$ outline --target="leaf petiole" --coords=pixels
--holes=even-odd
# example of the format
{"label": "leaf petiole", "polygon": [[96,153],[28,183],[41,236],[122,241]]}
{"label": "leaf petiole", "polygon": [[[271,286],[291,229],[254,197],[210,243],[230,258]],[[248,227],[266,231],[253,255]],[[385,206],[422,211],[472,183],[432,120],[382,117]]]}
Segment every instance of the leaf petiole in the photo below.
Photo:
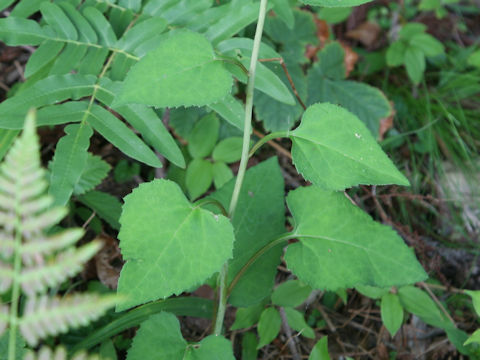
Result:
{"label": "leaf petiole", "polygon": [[200,207],[211,204],[217,207],[222,213],[225,217],[228,217],[228,214],[226,210],[220,202],[214,199],[210,198],[205,198],[207,199],[201,199],[197,201],[193,204],[195,208]]}
{"label": "leaf petiole", "polygon": [[217,53],[216,55],[217,59],[218,60],[233,64],[234,65],[238,66],[248,77],[249,74],[248,69],[237,59],[233,57],[222,55]]}
{"label": "leaf petiole", "polygon": [[249,158],[254,155],[255,152],[262,146],[269,141],[278,138],[285,138],[289,137],[289,131],[280,131],[278,132],[274,132],[267,135],[261,138],[252,148],[249,153]]}
{"label": "leaf petiole", "polygon": [[281,235],[271,241],[263,247],[256,252],[245,264],[236,275],[230,284],[227,290],[227,299],[233,290],[233,289],[245,272],[264,254],[269,250],[280,244],[298,236],[292,232],[281,234]]}

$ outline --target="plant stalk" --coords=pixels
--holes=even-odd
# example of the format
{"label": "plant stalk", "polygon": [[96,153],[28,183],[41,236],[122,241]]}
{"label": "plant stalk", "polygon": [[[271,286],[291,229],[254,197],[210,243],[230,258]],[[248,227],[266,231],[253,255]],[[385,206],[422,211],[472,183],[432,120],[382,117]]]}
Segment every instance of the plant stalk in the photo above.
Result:
{"label": "plant stalk", "polygon": [[[249,157],[250,140],[253,104],[255,75],[264,24],[267,10],[268,0],[261,0],[260,4],[259,13],[253,45],[246,92],[245,116],[243,137],[242,154],[238,172],[230,203],[229,212],[230,219],[233,219],[245,174]],[[226,292],[228,265],[229,264],[225,263],[219,275],[220,289],[219,303],[215,323],[214,334],[218,336],[222,331],[223,323],[227,300]]]}
{"label": "plant stalk", "polygon": [[252,148],[249,153],[249,157],[253,156],[256,151],[262,146],[269,141],[278,138],[285,138],[289,136],[289,131],[280,131],[278,132],[274,132],[267,135],[260,139]]}
{"label": "plant stalk", "polygon": [[[17,216],[15,227],[15,233],[13,273],[14,278],[12,285],[11,302],[9,318],[9,329],[8,352],[8,360],[16,360],[16,345],[18,322],[18,306],[20,294],[20,278],[19,280],[22,262],[21,254],[22,238],[22,232],[20,218]],[[19,214],[19,208],[18,201],[16,201],[16,213]]]}

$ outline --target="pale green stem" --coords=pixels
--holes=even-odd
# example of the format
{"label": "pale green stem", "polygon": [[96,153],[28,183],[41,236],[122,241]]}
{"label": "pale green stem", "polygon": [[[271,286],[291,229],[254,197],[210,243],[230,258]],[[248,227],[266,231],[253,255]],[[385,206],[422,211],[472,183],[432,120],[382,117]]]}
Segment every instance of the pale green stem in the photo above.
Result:
{"label": "pale green stem", "polygon": [[[8,360],[16,360],[16,343],[18,323],[18,305],[20,294],[20,282],[21,260],[21,249],[22,235],[21,222],[18,216],[17,217],[15,227],[14,259],[13,278],[9,319],[9,331]],[[18,199],[15,206],[16,214],[19,214]]]}
{"label": "pale green stem", "polygon": [[289,131],[280,131],[278,132],[274,132],[267,135],[260,139],[253,147],[250,151],[249,153],[249,157],[253,156],[254,153],[262,146],[269,141],[273,139],[280,138],[285,138],[289,136]]}
{"label": "pale green stem", "polygon": [[250,140],[253,104],[255,75],[264,24],[268,0],[261,0],[259,15],[254,40],[250,64],[249,75],[246,91],[245,118],[244,125],[242,155],[229,209],[229,214],[231,218],[233,218],[246,171],[248,159],[248,154],[250,146]]}
{"label": "pale green stem", "polygon": [[[246,91],[245,117],[244,124],[243,141],[242,154],[238,172],[229,208],[229,215],[232,220],[233,218],[238,201],[245,174],[249,156],[250,140],[253,103],[255,75],[262,35],[267,9],[268,0],[261,0],[258,19],[256,28],[250,64],[249,74]],[[214,330],[214,335],[220,335],[222,331],[223,323],[227,300],[226,293],[226,287],[228,267],[227,263],[225,263],[219,275],[220,288],[219,301]]]}

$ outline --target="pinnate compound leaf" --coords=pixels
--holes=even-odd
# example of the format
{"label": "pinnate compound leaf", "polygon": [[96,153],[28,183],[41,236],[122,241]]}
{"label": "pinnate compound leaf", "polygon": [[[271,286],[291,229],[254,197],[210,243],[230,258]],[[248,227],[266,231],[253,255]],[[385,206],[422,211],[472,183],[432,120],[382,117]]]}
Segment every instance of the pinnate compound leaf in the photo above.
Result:
{"label": "pinnate compound leaf", "polygon": [[132,67],[126,77],[123,89],[116,101],[116,105],[123,103],[139,103],[159,107],[194,106],[200,106],[217,102],[230,93],[232,85],[232,76],[224,69],[222,61],[215,59],[212,46],[204,36],[190,31],[179,31],[162,41],[158,47],[151,51]]}
{"label": "pinnate compound leaf", "polygon": [[9,16],[8,17],[0,19],[0,39],[8,45],[10,46],[25,45],[39,45],[44,40],[42,28],[38,25],[37,21]]}
{"label": "pinnate compound leaf", "polygon": [[309,60],[305,55],[305,46],[308,44],[316,44],[318,40],[315,35],[316,31],[316,27],[312,13],[307,11],[293,10],[294,20],[294,28],[289,28],[280,17],[275,16],[267,17],[265,24],[265,32],[275,42],[282,44],[282,50],[281,54],[289,66],[290,62],[304,64],[309,62]]}
{"label": "pinnate compound leaf", "polygon": [[325,336],[318,341],[312,350],[312,351],[309,357],[309,360],[331,360],[330,356],[328,352],[328,338],[329,337]]}
{"label": "pinnate compound leaf", "polygon": [[0,160],[2,160],[14,141],[18,135],[19,134],[19,130],[0,129]]}
{"label": "pinnate compound leaf", "polygon": [[159,152],[176,165],[183,168],[185,167],[185,160],[177,144],[158,116],[155,111],[147,106],[138,104],[131,104],[120,106],[112,107],[112,105],[115,95],[120,92],[122,84],[103,77],[100,81],[100,87],[97,96],[98,100],[107,106],[111,108],[124,117],[127,122],[140,133],[147,143],[155,148]]}
{"label": "pinnate compound leaf", "polygon": [[425,70],[426,64],[425,59],[425,55],[421,48],[414,46],[410,46],[405,50],[404,60],[408,76],[414,84],[419,84],[423,76]]}
{"label": "pinnate compound leaf", "polygon": [[[66,75],[54,75],[39,81],[29,88],[14,96],[6,100],[0,104],[0,128],[17,129],[22,129],[25,116],[29,109],[33,107],[37,108],[42,106],[56,103],[64,100],[71,99],[75,100],[93,94],[96,76],[73,74]],[[16,122],[12,123],[10,114],[19,115],[14,117]]]}
{"label": "pinnate compound leaf", "polygon": [[480,344],[480,329],[478,329],[466,340],[468,341],[465,341],[464,345],[467,345],[472,343],[476,343]]}
{"label": "pinnate compound leaf", "polygon": [[418,48],[422,50],[425,56],[435,56],[440,54],[444,52],[444,45],[434,37],[432,35],[425,33],[420,33],[413,36],[410,41],[410,45]]}
{"label": "pinnate compound leaf", "polygon": [[231,331],[241,329],[249,328],[257,323],[264,309],[264,303],[258,303],[260,304],[253,305],[249,307],[243,308],[239,308],[237,309],[234,322],[230,329]]}
{"label": "pinnate compound leaf", "polygon": [[480,316],[480,291],[465,290],[467,291],[464,292],[471,297],[475,312],[477,313],[477,316]]}
{"label": "pinnate compound leaf", "polygon": [[405,42],[401,41],[397,41],[393,43],[392,43],[387,50],[386,55],[386,61],[389,67],[390,66],[398,66],[403,65],[405,56],[405,52],[407,48]]}
{"label": "pinnate compound leaf", "polygon": [[234,239],[233,230],[229,220],[221,215],[217,215],[189,203],[177,184],[166,180],[156,180],[142,184],[125,198],[125,202],[120,220],[122,226],[119,235],[121,251],[126,262],[119,278],[118,292],[127,296],[127,301],[116,308],[120,310],[161,298],[165,298],[173,294],[178,294],[195,285],[199,284],[221,268],[224,262],[231,257]]}
{"label": "pinnate compound leaf", "polygon": [[[62,207],[51,207],[53,199],[45,194],[47,184],[44,171],[40,166],[39,146],[35,128],[34,112],[30,111],[26,119],[24,130],[21,137],[16,141],[0,168],[0,196],[2,200],[0,215],[2,257],[0,261],[0,284],[2,293],[9,289],[9,284],[4,280],[15,279],[27,296],[24,304],[21,318],[17,322],[22,335],[31,347],[37,346],[39,340],[51,335],[66,332],[68,328],[81,326],[100,316],[118,300],[111,297],[100,298],[95,295],[77,295],[60,299],[38,294],[59,286],[69,277],[76,275],[87,261],[97,253],[100,246],[98,242],[94,241],[77,248],[72,245],[83,236],[83,229],[72,229],[57,233],[52,236],[47,236],[46,231],[59,222],[67,213],[67,209]],[[8,268],[13,259],[21,259],[12,270]],[[2,305],[0,312],[0,320],[5,309]],[[15,244],[12,239],[17,239]]]}
{"label": "pinnate compound leaf", "polygon": [[234,177],[232,170],[225,163],[221,162],[215,162],[212,167],[213,179],[216,190],[217,189],[221,188],[222,186]]}
{"label": "pinnate compound leaf", "polygon": [[379,89],[360,82],[345,80],[346,75],[345,68],[345,51],[337,41],[325,46],[319,54],[319,61],[308,72],[307,78],[308,82],[308,105],[320,102],[328,102],[342,106],[357,116],[370,130],[375,137],[378,137],[380,123],[381,119],[388,117],[392,112],[392,106],[386,97]]}
{"label": "pinnate compound leaf", "polygon": [[215,161],[219,161],[227,163],[232,163],[240,160],[241,156],[243,140],[241,137],[229,137],[219,142],[215,147],[213,151],[212,156]]}
{"label": "pinnate compound leaf", "polygon": [[285,259],[290,270],[302,281],[317,289],[334,290],[362,285],[372,285],[380,287],[409,284],[424,280],[427,276],[412,252],[403,241],[390,227],[377,223],[359,208],[353,205],[342,193],[325,191],[315,186],[296,189],[288,194],[287,203],[296,224],[293,235],[301,241],[288,246]]}
{"label": "pinnate compound leaf", "polygon": [[107,193],[102,192],[93,190],[79,197],[78,196],[78,200],[85,205],[89,207],[96,212],[99,217],[103,219],[114,229],[119,230],[120,228],[119,220],[122,208],[121,209],[122,204],[117,198]]}
{"label": "pinnate compound leaf", "polygon": [[53,160],[50,167],[51,171],[49,192],[54,198],[54,205],[65,205],[68,201],[84,170],[87,162],[87,151],[93,131],[88,124],[70,124],[65,129],[66,135],[58,142]]}
{"label": "pinnate compound leaf", "polygon": [[328,7],[345,7],[356,6],[367,3],[373,1],[371,0],[301,0],[304,4],[309,5],[321,6]]}
{"label": "pinnate compound leaf", "polygon": [[[275,73],[266,66],[261,63],[258,63],[255,81],[255,88],[260,91],[278,101],[290,105],[295,105],[295,99],[290,90]],[[226,68],[241,82],[246,84],[248,80],[247,76],[237,65],[231,64],[226,64]],[[245,69],[249,66],[250,58],[244,57],[238,60],[244,65]]]}
{"label": "pinnate compound leaf", "polygon": [[[261,92],[256,91],[254,99],[256,118],[262,120],[266,129],[272,131],[277,131],[288,130],[292,128],[294,124],[300,117],[304,110],[296,98],[296,105],[289,105],[278,101],[268,96]],[[301,66],[288,59],[285,61],[289,73],[300,97],[304,102],[307,97],[307,81]],[[286,86],[291,87],[284,71],[279,63],[273,63],[268,65],[278,76],[283,81]]]}
{"label": "pinnate compound leaf", "polygon": [[311,105],[304,114],[300,126],[290,133],[293,144],[292,149],[293,161],[298,171],[308,180],[327,189],[339,190],[360,184],[395,184],[408,186],[409,182],[396,168],[389,158],[382,150],[363,123],[354,115],[341,107],[326,103]]}
{"label": "pinnate compound leaf", "polygon": [[292,329],[300,333],[305,337],[315,339],[315,332],[306,322],[304,314],[294,309],[289,307],[285,307],[284,309],[286,316],[288,324]]}
{"label": "pinnate compound leaf", "polygon": [[208,190],[212,183],[214,174],[213,173],[213,165],[210,161],[200,158],[196,158],[191,161],[188,166],[186,172],[185,180],[185,184],[191,199],[192,200],[196,199]]}
{"label": "pinnate compound leaf", "polygon": [[21,333],[30,346],[36,346],[40,339],[57,334],[66,332],[70,328],[75,328],[86,325],[104,314],[108,308],[112,307],[118,299],[113,296],[101,296],[94,294],[78,294],[63,298],[50,298],[45,295],[38,297],[29,297],[25,305],[25,311],[19,325]]}
{"label": "pinnate compound leaf", "polygon": [[449,322],[429,295],[424,291],[414,286],[405,286],[398,289],[398,295],[401,303],[405,310],[417,316],[427,323],[436,327],[443,328],[453,328],[453,324]]}
{"label": "pinnate compound leaf", "polygon": [[[224,9],[226,10],[225,15],[220,18],[216,23],[210,25],[207,29],[205,36],[215,45],[221,41],[232,37],[257,19],[259,8],[259,3],[251,0],[246,0],[242,1],[233,1],[224,5]],[[270,3],[268,8],[271,9]]]}
{"label": "pinnate compound leaf", "polygon": [[279,333],[282,320],[279,313],[277,309],[273,307],[265,309],[262,313],[257,327],[260,340],[257,346],[257,350],[268,344],[276,338]]}
{"label": "pinnate compound leaf", "polygon": [[403,320],[403,308],[401,305],[398,295],[391,293],[387,293],[382,296],[381,301],[381,316],[383,323],[393,338],[397,332],[402,324]]}
{"label": "pinnate compound leaf", "polygon": [[100,184],[102,180],[106,177],[111,168],[110,165],[99,157],[88,153],[87,158],[86,164],[84,169],[79,180],[74,188],[74,194],[79,195],[83,194],[93,189]]}
{"label": "pinnate compound leaf", "polygon": [[137,333],[128,352],[127,360],[141,360],[146,359],[169,360],[234,360],[231,343],[223,337],[211,335],[205,338],[200,342],[196,344],[189,344],[184,340],[180,330],[180,324],[176,317],[171,313],[164,312],[152,316],[147,320],[141,324],[140,329]]}
{"label": "pinnate compound leaf", "polygon": [[242,360],[257,360],[258,358],[258,353],[257,348],[258,342],[256,334],[252,332],[247,332],[243,334],[242,339]]}
{"label": "pinnate compound leaf", "polygon": [[293,10],[288,0],[272,0],[273,6],[273,8],[275,12],[282,21],[286,24],[288,28],[293,29],[294,25],[295,19],[294,20]]}
{"label": "pinnate compound leaf", "polygon": [[219,134],[219,130],[220,124],[219,120],[215,114],[211,113],[201,118],[195,125],[188,138],[188,148],[190,155],[194,158],[201,158],[210,155],[217,141]]}
{"label": "pinnate compound leaf", "polygon": [[[0,360],[8,360],[9,337],[9,329],[0,336]],[[15,345],[16,347],[15,356],[15,360],[20,360],[24,359],[24,355],[26,352],[26,344],[19,331],[17,331],[16,341]]]}
{"label": "pinnate compound leaf", "polygon": [[245,113],[244,109],[243,104],[230,95],[227,95],[225,98],[216,103],[210,104],[207,106],[216,112],[229,123],[239,129],[243,131],[243,125],[245,117]]}
{"label": "pinnate compound leaf", "polygon": [[381,299],[383,295],[384,295],[389,292],[389,288],[380,288],[372,286],[366,285],[359,285],[355,287],[357,291],[364,296],[368,297],[372,299]]}
{"label": "pinnate compound leaf", "polygon": [[302,304],[307,298],[310,294],[312,290],[309,286],[304,284],[298,280],[291,280],[283,283],[276,287],[272,294],[272,303],[279,306],[296,307]]}
{"label": "pinnate compound leaf", "polygon": [[130,129],[120,120],[110,112],[98,105],[93,105],[89,113],[88,121],[92,127],[102,135],[106,139],[125,154],[150,166],[160,168],[162,164],[159,159],[151,149]]}

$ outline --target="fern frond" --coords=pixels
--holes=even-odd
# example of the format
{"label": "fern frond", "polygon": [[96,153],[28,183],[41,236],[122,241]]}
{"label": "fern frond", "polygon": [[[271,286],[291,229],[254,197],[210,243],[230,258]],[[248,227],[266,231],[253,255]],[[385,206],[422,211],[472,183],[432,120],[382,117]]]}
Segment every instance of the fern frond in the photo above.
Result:
{"label": "fern frond", "polygon": [[117,300],[116,296],[102,296],[91,294],[76,294],[62,299],[57,297],[51,298],[45,295],[38,297],[34,296],[28,298],[26,303],[23,317],[20,321],[20,330],[29,345],[36,346],[39,340],[46,337],[66,332],[68,329],[83,326],[103,315],[107,309],[116,304]]}
{"label": "fern frond", "polygon": [[67,358],[67,354],[66,350],[62,347],[58,347],[53,351],[47,347],[45,346],[40,349],[38,353],[36,354],[32,351],[30,351],[25,355],[24,360],[66,360]]}
{"label": "fern frond", "polygon": [[85,168],[77,184],[75,185],[74,192],[75,195],[81,195],[93,189],[102,182],[102,181],[107,175],[111,168],[111,166],[106,162],[99,157],[88,153],[87,155],[87,159]]}
{"label": "fern frond", "polygon": [[[7,233],[4,231],[0,230],[0,263],[2,258],[6,260],[10,258],[13,253],[14,249],[14,241],[11,233]],[[0,226],[4,226],[6,224],[2,221],[6,219],[6,218],[13,219],[13,217],[1,216],[5,214],[0,212]]]}
{"label": "fern frond", "polygon": [[77,249],[71,248],[58,254],[47,263],[39,253],[36,259],[37,264],[25,267],[20,276],[20,282],[23,290],[26,294],[31,296],[45,291],[50,287],[57,286],[67,279],[74,276],[83,269],[83,265],[98,252],[101,247],[100,242],[91,242]]}
{"label": "fern frond", "polygon": [[12,281],[14,275],[13,270],[10,264],[6,264],[0,261],[0,293],[5,293],[11,287]]}
{"label": "fern frond", "polygon": [[70,229],[70,230],[61,232],[46,238],[37,238],[35,242],[31,242],[23,244],[21,252],[24,263],[29,266],[34,264],[35,259],[40,255],[44,256],[45,255],[50,254],[75,244],[83,235],[83,229]]}
{"label": "fern frond", "polygon": [[[52,198],[45,193],[47,185],[45,171],[40,167],[39,147],[35,131],[34,114],[30,112],[25,123],[25,130],[12,147],[0,169],[0,215],[0,250],[0,292],[4,293],[11,288],[11,306],[0,306],[0,331],[10,325],[10,331],[17,333],[18,327],[30,345],[35,346],[42,337],[53,335],[84,324],[100,316],[117,302],[115,297],[100,297],[96,295],[76,295],[65,299],[51,298],[37,293],[45,293],[49,287],[57,286],[68,278],[77,274],[86,262],[96,254],[100,247],[100,242],[94,241],[75,249],[74,245],[83,235],[83,229],[74,229],[61,232],[51,236],[46,234],[46,230],[59,222],[68,211],[62,207],[51,208]],[[23,317],[19,318],[18,309],[20,289],[27,295]],[[10,340],[9,349],[15,349],[15,341]]]}
{"label": "fern frond", "polygon": [[[76,100],[86,96],[92,95],[95,88],[96,77],[91,75],[69,74],[64,75],[55,75],[41,80],[19,94],[4,101],[0,104],[0,112],[3,116],[0,120],[0,127],[10,129],[22,129],[25,116],[28,110],[33,107],[37,108],[70,99]],[[66,119],[64,122],[70,121],[70,119]]]}
{"label": "fern frond", "polygon": [[[64,208],[57,207],[59,208],[53,208],[43,213],[35,214],[37,216],[32,216],[23,220],[22,224],[22,228],[25,238],[29,239],[31,238],[41,231],[48,229],[59,222],[67,215],[68,211]],[[46,188],[42,187],[42,191],[46,190]],[[34,189],[32,186],[31,190],[33,193]],[[20,199],[23,200],[29,200],[27,199]],[[20,212],[17,214],[22,215]]]}
{"label": "fern frond", "polygon": [[[24,360],[66,360],[68,359],[66,350],[62,347],[58,347],[52,351],[48,347],[43,346],[37,354],[31,351],[25,355]],[[100,360],[101,358],[97,355],[93,355],[89,356],[84,352],[77,354],[70,358],[70,360]]]}

